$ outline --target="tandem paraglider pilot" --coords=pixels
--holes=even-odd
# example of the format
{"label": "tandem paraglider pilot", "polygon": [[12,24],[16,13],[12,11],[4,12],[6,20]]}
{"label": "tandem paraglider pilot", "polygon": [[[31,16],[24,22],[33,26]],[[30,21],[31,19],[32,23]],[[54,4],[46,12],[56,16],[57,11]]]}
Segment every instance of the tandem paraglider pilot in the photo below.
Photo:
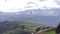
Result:
{"label": "tandem paraglider pilot", "polygon": [[55,32],[57,33],[55,34],[60,34],[60,22],[57,27]]}

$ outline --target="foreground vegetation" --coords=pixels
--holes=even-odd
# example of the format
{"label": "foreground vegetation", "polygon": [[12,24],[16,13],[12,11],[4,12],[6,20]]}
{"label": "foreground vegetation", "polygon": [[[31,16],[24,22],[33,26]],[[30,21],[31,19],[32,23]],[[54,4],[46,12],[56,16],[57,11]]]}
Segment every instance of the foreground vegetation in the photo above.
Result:
{"label": "foreground vegetation", "polygon": [[15,29],[4,32],[2,33],[5,34],[20,34],[22,32],[27,32],[32,33],[30,32],[35,32],[35,26],[34,28],[32,27],[27,27],[25,28],[24,28],[20,29],[22,28],[17,28]]}
{"label": "foreground vegetation", "polygon": [[44,34],[56,34],[54,30],[51,30],[53,31],[44,32]]}
{"label": "foreground vegetation", "polygon": [[47,28],[44,26],[47,26],[49,28],[46,24],[42,24],[34,22],[30,22],[22,21],[2,21],[4,22],[0,22],[0,34],[20,34],[23,30],[23,32],[27,32],[32,33],[30,32],[35,32],[37,27],[39,26],[39,30],[42,28],[43,29]]}

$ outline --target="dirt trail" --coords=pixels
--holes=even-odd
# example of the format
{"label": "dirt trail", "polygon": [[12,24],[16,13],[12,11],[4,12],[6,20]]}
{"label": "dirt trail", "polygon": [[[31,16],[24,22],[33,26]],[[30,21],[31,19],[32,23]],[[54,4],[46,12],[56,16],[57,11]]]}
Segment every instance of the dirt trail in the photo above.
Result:
{"label": "dirt trail", "polygon": [[45,34],[43,33],[51,30],[52,29],[44,29],[46,30],[41,30],[35,34]]}

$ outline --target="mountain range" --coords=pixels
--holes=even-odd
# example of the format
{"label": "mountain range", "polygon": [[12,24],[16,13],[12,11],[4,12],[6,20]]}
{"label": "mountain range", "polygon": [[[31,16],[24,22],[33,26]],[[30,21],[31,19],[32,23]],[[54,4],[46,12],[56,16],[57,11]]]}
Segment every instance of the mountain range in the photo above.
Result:
{"label": "mountain range", "polygon": [[[30,21],[39,22],[43,24],[47,24],[52,26],[56,26],[60,21],[60,9],[56,9],[44,10],[38,9],[34,9],[32,10],[28,10],[17,12],[0,12],[0,21],[6,21],[4,20],[13,21],[19,21],[23,20]],[[51,14],[50,15],[50,13],[51,13]]]}

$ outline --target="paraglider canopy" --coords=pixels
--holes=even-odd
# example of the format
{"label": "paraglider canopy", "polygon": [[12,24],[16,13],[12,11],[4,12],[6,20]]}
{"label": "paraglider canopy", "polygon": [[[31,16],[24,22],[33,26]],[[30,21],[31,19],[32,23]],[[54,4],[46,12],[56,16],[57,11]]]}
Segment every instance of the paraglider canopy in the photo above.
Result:
{"label": "paraglider canopy", "polygon": [[32,6],[35,7],[39,8],[39,5],[37,3],[33,2],[28,2],[26,7],[24,8],[31,8]]}
{"label": "paraglider canopy", "polygon": [[39,5],[37,3],[33,2],[28,2],[27,5],[32,4],[33,4],[39,7]]}

